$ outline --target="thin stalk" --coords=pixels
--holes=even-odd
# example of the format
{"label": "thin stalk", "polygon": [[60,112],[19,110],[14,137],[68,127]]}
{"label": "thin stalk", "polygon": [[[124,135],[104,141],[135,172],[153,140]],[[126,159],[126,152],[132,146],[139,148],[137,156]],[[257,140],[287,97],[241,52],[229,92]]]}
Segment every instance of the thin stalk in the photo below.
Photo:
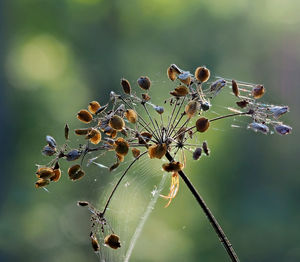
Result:
{"label": "thin stalk", "polygon": [[[224,247],[228,254],[232,262],[239,262],[238,256],[232,246],[224,232],[219,224],[206,204],[201,196],[188,178],[183,171],[178,171],[179,174],[187,186],[190,191],[193,195],[205,214],[219,238]],[[174,160],[173,158],[167,150],[166,156],[167,159],[171,162],[175,161]]]}

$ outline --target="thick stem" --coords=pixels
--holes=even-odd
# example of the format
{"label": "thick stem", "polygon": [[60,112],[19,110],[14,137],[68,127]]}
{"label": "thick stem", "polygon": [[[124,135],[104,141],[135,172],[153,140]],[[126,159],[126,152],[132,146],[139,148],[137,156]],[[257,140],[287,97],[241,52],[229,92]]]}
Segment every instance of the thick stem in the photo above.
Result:
{"label": "thick stem", "polygon": [[[232,261],[235,262],[239,262],[239,260],[232,246],[221,227],[213,215],[200,195],[189,179],[185,174],[183,171],[178,171],[179,174],[201,207],[218,236],[220,240]],[[165,156],[170,162],[174,161],[173,157],[171,156],[169,152],[167,152]]]}

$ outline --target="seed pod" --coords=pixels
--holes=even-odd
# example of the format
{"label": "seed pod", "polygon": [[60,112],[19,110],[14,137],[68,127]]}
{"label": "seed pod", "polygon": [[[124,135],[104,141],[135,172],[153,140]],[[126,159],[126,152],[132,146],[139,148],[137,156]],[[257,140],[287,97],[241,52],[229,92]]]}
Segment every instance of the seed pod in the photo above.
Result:
{"label": "seed pod", "polygon": [[209,110],[211,105],[210,106],[209,102],[205,101],[206,102],[202,102],[200,106],[203,111],[205,111]]}
{"label": "seed pod", "polygon": [[54,172],[52,168],[48,167],[43,167],[39,168],[36,172],[37,177],[43,179],[50,179],[54,174]]}
{"label": "seed pod", "polygon": [[97,252],[100,250],[100,247],[97,239],[96,236],[92,235],[91,236],[91,244],[94,251]]}
{"label": "seed pod", "polygon": [[55,139],[51,136],[47,135],[46,137],[46,141],[50,147],[55,148],[56,148],[56,143]]}
{"label": "seed pod", "polygon": [[120,162],[117,162],[113,164],[109,169],[110,173],[111,172],[115,169],[120,165]]}
{"label": "seed pod", "polygon": [[208,145],[206,141],[204,141],[202,145],[203,152],[208,156],[210,155],[210,151],[208,147]]}
{"label": "seed pod", "polygon": [[247,126],[256,132],[258,131],[264,134],[267,134],[269,131],[268,125],[267,127],[265,124],[254,122],[251,123]]}
{"label": "seed pod", "polygon": [[254,99],[258,99],[262,97],[264,95],[265,91],[265,89],[263,85],[256,85],[252,90],[252,95]]}
{"label": "seed pod", "polygon": [[223,79],[219,79],[217,80],[210,85],[210,90],[211,92],[215,92],[215,94],[219,93],[222,88],[226,85],[226,81]]}
{"label": "seed pod", "polygon": [[143,89],[145,90],[149,90],[150,86],[151,86],[151,82],[149,78],[150,77],[145,76],[141,76],[137,81],[138,85]]}
{"label": "seed pod", "polygon": [[76,149],[75,149],[73,150],[72,150],[66,154],[66,160],[69,161],[73,161],[78,159],[79,157],[80,159],[81,153],[82,152]]}
{"label": "seed pod", "polygon": [[78,201],[77,204],[78,206],[82,206],[82,207],[90,205],[89,204],[89,202],[85,201]]}
{"label": "seed pod", "polygon": [[202,148],[196,148],[194,152],[193,153],[193,158],[194,160],[198,160],[201,156],[202,152]]}
{"label": "seed pod", "polygon": [[40,179],[35,183],[35,187],[37,188],[41,188],[46,186],[49,185],[50,181],[46,179]]}
{"label": "seed pod", "polygon": [[88,129],[76,129],[74,130],[76,135],[87,135],[91,130],[91,128],[86,128]]}
{"label": "seed pod", "polygon": [[110,119],[109,123],[110,127],[112,127],[114,129],[118,131],[122,130],[125,126],[125,122],[124,121],[120,116],[116,115],[115,115]]}
{"label": "seed pod", "polygon": [[122,78],[121,81],[121,85],[123,89],[124,93],[130,95],[131,93],[131,86],[128,80],[124,78]]}
{"label": "seed pod", "polygon": [[148,148],[148,152],[149,156],[151,159],[156,158],[160,159],[165,155],[167,151],[167,147],[165,143],[161,144],[157,144],[153,145]]}
{"label": "seed pod", "polygon": [[114,234],[109,234],[111,235],[106,236],[104,240],[105,245],[107,245],[112,248],[115,249],[120,248],[121,246],[119,239],[119,236],[118,236]]}
{"label": "seed pod", "polygon": [[144,93],[142,95],[142,99],[146,102],[148,102],[151,98],[148,94]]}
{"label": "seed pod", "polygon": [[61,175],[61,171],[59,165],[59,164],[57,161],[53,169],[54,175],[49,179],[52,181],[56,182],[60,179]]}
{"label": "seed pod", "polygon": [[127,111],[126,109],[125,116],[128,120],[129,122],[135,124],[137,121],[138,117],[136,112],[132,109],[128,109]]}
{"label": "seed pod", "polygon": [[197,102],[193,100],[191,101],[186,105],[185,110],[186,115],[187,113],[188,118],[192,118],[196,113],[198,108],[198,102]]}
{"label": "seed pod", "polygon": [[100,131],[94,128],[92,129],[91,130],[86,137],[86,138],[90,140],[90,142],[94,144],[98,144],[101,140],[101,135]]}
{"label": "seed pod", "polygon": [[164,112],[164,108],[161,106],[155,106],[154,109],[158,114],[163,114]]}
{"label": "seed pod", "polygon": [[81,179],[85,174],[85,173],[81,168],[79,164],[78,164],[71,166],[68,170],[68,174],[70,179],[74,181],[77,180]]}
{"label": "seed pod", "polygon": [[108,105],[108,104],[105,105],[100,107],[95,113],[96,115],[104,111],[105,109],[106,111],[106,109]]}
{"label": "seed pod", "polygon": [[234,80],[232,80],[232,90],[235,96],[238,97],[239,97],[239,89],[236,81]]}
{"label": "seed pod", "polygon": [[176,65],[175,64],[171,64],[170,67],[172,70],[176,72],[176,74],[181,74],[183,71]]}
{"label": "seed pod", "polygon": [[64,130],[64,135],[66,140],[70,139],[69,138],[69,128],[68,124],[66,124]]}
{"label": "seed pod", "polygon": [[134,157],[134,158],[138,158],[140,155],[140,150],[136,148],[132,148],[132,153]]}
{"label": "seed pod", "polygon": [[210,123],[209,125],[209,120],[207,118],[203,117],[202,117],[197,120],[195,126],[196,124],[196,127],[197,131],[202,133],[206,131],[209,127]]}
{"label": "seed pod", "polygon": [[93,101],[89,103],[88,110],[93,114],[94,114],[101,108],[100,104],[96,101]]}
{"label": "seed pod", "polygon": [[209,69],[208,69],[204,66],[196,68],[195,73],[195,75],[196,79],[202,83],[207,81],[208,80],[210,76],[210,72]]}
{"label": "seed pod", "polygon": [[84,109],[80,110],[77,114],[77,118],[81,121],[85,123],[90,123],[92,121],[93,117],[90,112]]}
{"label": "seed pod", "polygon": [[184,72],[178,75],[178,79],[183,83],[188,86],[191,84],[191,79],[192,81],[191,76],[192,75],[188,72]]}
{"label": "seed pod", "polygon": [[164,163],[162,166],[163,170],[167,172],[177,172],[183,169],[183,164],[179,162],[171,162],[169,163]]}
{"label": "seed pod", "polygon": [[116,156],[118,160],[118,162],[123,162],[124,160],[124,155],[116,154]]}
{"label": "seed pod", "polygon": [[129,146],[128,142],[124,139],[120,137],[116,139],[115,144],[115,150],[118,155],[120,155],[124,156],[128,153],[129,147]]}
{"label": "seed pod", "polygon": [[47,145],[43,148],[42,153],[43,154],[46,156],[51,156],[55,154],[56,152],[56,148],[51,147],[48,145]]}
{"label": "seed pod", "polygon": [[170,94],[176,97],[186,96],[189,92],[187,87],[182,85],[181,85],[177,87],[176,87],[174,91],[170,92]]}
{"label": "seed pod", "polygon": [[292,129],[292,127],[285,125],[282,124],[274,126],[274,130],[279,134],[282,135],[286,135],[291,133]]}
{"label": "seed pod", "polygon": [[284,114],[288,112],[289,112],[289,107],[287,106],[273,106],[275,107],[271,107],[269,110],[273,113],[273,117],[277,119]]}
{"label": "seed pod", "polygon": [[248,101],[244,100],[240,101],[237,101],[236,103],[240,108],[244,108],[250,103]]}
{"label": "seed pod", "polygon": [[173,81],[177,78],[177,74],[178,74],[175,69],[171,66],[169,68],[168,66],[167,72],[168,78],[172,81]]}
{"label": "seed pod", "polygon": [[148,143],[151,139],[152,138],[152,134],[151,134],[147,132],[142,132],[141,134],[137,134],[139,144],[144,144]]}

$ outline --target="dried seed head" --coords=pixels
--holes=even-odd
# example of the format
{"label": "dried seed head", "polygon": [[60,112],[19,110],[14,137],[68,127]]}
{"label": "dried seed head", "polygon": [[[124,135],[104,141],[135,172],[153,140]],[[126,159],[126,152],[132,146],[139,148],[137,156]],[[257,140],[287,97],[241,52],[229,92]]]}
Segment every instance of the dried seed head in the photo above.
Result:
{"label": "dried seed head", "polygon": [[89,205],[89,202],[85,201],[78,201],[77,204],[79,206],[84,206],[82,207],[87,206]]}
{"label": "dried seed head", "polygon": [[269,110],[273,113],[273,117],[277,119],[284,114],[288,112],[289,112],[289,107],[287,106],[273,106],[275,107],[271,107]]}
{"label": "dried seed head", "polygon": [[202,145],[203,152],[208,156],[210,155],[210,151],[208,147],[208,145],[206,141],[204,141]]}
{"label": "dried seed head", "polygon": [[236,81],[234,80],[232,80],[232,90],[235,96],[238,97],[239,97],[239,89]]}
{"label": "dried seed head", "polygon": [[51,156],[55,154],[56,152],[56,148],[51,147],[48,145],[47,145],[43,148],[42,153],[43,154],[47,156]]}
{"label": "dried seed head", "polygon": [[210,72],[209,69],[208,69],[204,66],[200,67],[198,67],[195,71],[195,75],[196,79],[202,83],[207,81],[208,80],[210,76]]}
{"label": "dried seed head", "polygon": [[131,86],[128,80],[124,78],[122,78],[121,81],[121,85],[123,89],[124,93],[130,95],[131,93]]}
{"label": "dried seed head", "polygon": [[108,246],[114,249],[120,248],[121,247],[119,236],[118,236],[115,234],[111,234],[107,236],[106,236],[104,240],[104,243]]}
{"label": "dried seed head", "polygon": [[64,135],[66,140],[70,139],[69,138],[69,128],[68,124],[66,124],[64,130]]}
{"label": "dried seed head", "polygon": [[137,134],[139,144],[144,144],[148,143],[151,139],[152,138],[152,134],[151,134],[147,132],[142,132],[141,134]]}
{"label": "dried seed head", "polygon": [[127,111],[126,109],[125,116],[128,120],[129,122],[135,124],[137,121],[138,117],[136,112],[132,109],[128,109]]}
{"label": "dried seed head", "polygon": [[161,106],[155,106],[154,108],[157,113],[159,114],[163,114],[164,112],[164,108]]}
{"label": "dried seed head", "polygon": [[240,108],[244,108],[250,103],[248,101],[244,100],[240,101],[237,101],[236,103]]}
{"label": "dried seed head", "polygon": [[188,72],[184,72],[178,75],[178,79],[183,83],[188,86],[191,84],[191,79],[192,81],[191,76],[192,75]]}
{"label": "dried seed head", "polygon": [[264,94],[265,93],[265,89],[263,85],[256,85],[252,90],[252,94],[253,98],[257,99],[261,98]]}
{"label": "dried seed head", "polygon": [[148,102],[151,98],[148,94],[144,93],[143,92],[142,97],[143,101]]}
{"label": "dried seed head", "polygon": [[170,94],[176,97],[186,96],[189,92],[187,87],[182,85],[179,86],[175,88],[175,90],[170,92]]}
{"label": "dried seed head", "polygon": [[251,123],[247,126],[256,132],[258,131],[264,134],[267,134],[269,131],[268,125],[267,127],[265,124],[254,122]]}
{"label": "dried seed head", "polygon": [[91,238],[91,244],[94,251],[97,252],[100,250],[100,247],[97,239],[96,236],[92,235]]}
{"label": "dried seed head", "polygon": [[52,168],[48,167],[43,167],[39,168],[36,172],[37,177],[43,179],[50,179],[54,174],[54,172]]}
{"label": "dried seed head", "polygon": [[138,158],[140,155],[140,150],[136,148],[132,148],[132,153],[134,157],[134,158]]}
{"label": "dried seed head", "polygon": [[56,143],[55,139],[51,136],[47,135],[46,137],[46,141],[50,147],[55,148],[56,147]]}
{"label": "dried seed head", "polygon": [[46,186],[49,185],[50,181],[47,179],[40,179],[35,183],[35,187],[37,188],[41,188]]}
{"label": "dried seed head", "polygon": [[167,69],[167,73],[168,77],[171,81],[174,81],[177,77],[178,72],[176,72],[176,70],[171,66]]}
{"label": "dried seed head", "polygon": [[156,158],[160,159],[165,155],[167,151],[167,147],[165,143],[161,144],[156,144],[149,147],[148,150],[149,157],[152,159],[152,158]]}
{"label": "dried seed head", "polygon": [[209,125],[209,120],[207,118],[203,117],[202,117],[197,120],[195,126],[196,124],[196,127],[197,131],[202,133],[206,131],[209,127],[210,123]]}
{"label": "dried seed head", "polygon": [[112,127],[114,129],[118,131],[122,130],[125,126],[125,122],[124,121],[120,116],[116,115],[115,115],[110,119],[109,123],[110,127]]}
{"label": "dried seed head", "polygon": [[84,109],[82,110],[80,110],[77,114],[77,118],[81,121],[85,123],[90,123],[92,121],[93,117],[90,112]]}
{"label": "dried seed head", "polygon": [[194,160],[198,160],[201,156],[202,152],[202,148],[196,148],[193,153],[193,158]]}
{"label": "dried seed head", "polygon": [[282,135],[286,135],[291,133],[292,129],[292,127],[285,125],[282,124],[274,126],[274,130],[279,134]]}
{"label": "dried seed head", "polygon": [[141,76],[137,81],[138,85],[143,89],[145,90],[149,90],[150,86],[151,86],[151,82],[149,78],[150,77],[145,76]]}
{"label": "dried seed head", "polygon": [[94,144],[98,144],[101,140],[101,134],[99,130],[93,128],[89,133],[88,132],[87,138],[91,140],[89,141]]}
{"label": "dried seed head", "polygon": [[177,172],[183,169],[183,164],[179,162],[171,162],[169,163],[164,163],[162,166],[163,170],[167,172]]}
{"label": "dried seed head", "polygon": [[54,175],[50,177],[50,180],[56,182],[60,179],[61,175],[61,171],[59,165],[59,164],[57,161],[53,169]]}
{"label": "dried seed head", "polygon": [[73,150],[72,150],[65,155],[66,156],[66,160],[69,161],[73,161],[78,159],[79,157],[80,159],[81,153],[82,152],[76,149],[75,149]]}
{"label": "dried seed head", "polygon": [[127,155],[127,154],[129,150],[129,146],[128,142],[124,139],[120,137],[116,139],[115,144],[115,150],[117,154],[123,156]]}
{"label": "dried seed head", "polygon": [[93,114],[94,114],[101,108],[100,104],[96,101],[93,101],[89,103],[88,110]]}
{"label": "dried seed head", "polygon": [[84,176],[85,174],[85,173],[81,168],[79,164],[78,164],[71,166],[68,170],[68,174],[70,179],[74,181],[74,180],[78,180]]}
{"label": "dried seed head", "polygon": [[185,108],[185,112],[189,118],[191,118],[196,114],[198,107],[198,102],[193,100],[191,101],[187,104]]}
{"label": "dried seed head", "polygon": [[120,162],[117,162],[113,164],[109,169],[110,173],[111,172],[117,168],[120,164]]}
{"label": "dried seed head", "polygon": [[76,135],[87,135],[91,130],[91,128],[87,128],[85,129],[75,129],[74,131]]}

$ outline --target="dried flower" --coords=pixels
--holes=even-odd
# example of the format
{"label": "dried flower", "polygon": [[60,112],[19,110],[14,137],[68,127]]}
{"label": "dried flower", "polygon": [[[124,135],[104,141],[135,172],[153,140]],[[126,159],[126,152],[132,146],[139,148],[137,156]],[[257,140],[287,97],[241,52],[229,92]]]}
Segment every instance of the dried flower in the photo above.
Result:
{"label": "dried flower", "polygon": [[121,81],[121,85],[123,89],[124,93],[130,95],[131,93],[131,86],[128,80],[124,78],[122,78]]}
{"label": "dried flower", "polygon": [[104,243],[113,249],[117,249],[121,247],[120,241],[118,240],[120,240],[119,236],[118,236],[114,234],[109,234],[111,235],[106,236],[104,240]]}
{"label": "dried flower", "polygon": [[141,76],[137,81],[138,85],[143,89],[145,90],[149,90],[150,86],[151,86],[151,82],[149,78],[150,77],[145,76]]}
{"label": "dried flower", "polygon": [[88,110],[93,114],[94,114],[101,108],[100,104],[96,101],[93,101],[89,103]]}
{"label": "dried flower", "polygon": [[200,67],[198,67],[195,71],[195,75],[196,79],[202,83],[207,81],[208,80],[210,76],[210,72],[209,69],[208,69],[204,66]]}
{"label": "dried flower", "polygon": [[77,114],[77,118],[81,121],[85,123],[90,123],[92,121],[93,117],[90,112],[84,109],[82,110],[80,110]]}

